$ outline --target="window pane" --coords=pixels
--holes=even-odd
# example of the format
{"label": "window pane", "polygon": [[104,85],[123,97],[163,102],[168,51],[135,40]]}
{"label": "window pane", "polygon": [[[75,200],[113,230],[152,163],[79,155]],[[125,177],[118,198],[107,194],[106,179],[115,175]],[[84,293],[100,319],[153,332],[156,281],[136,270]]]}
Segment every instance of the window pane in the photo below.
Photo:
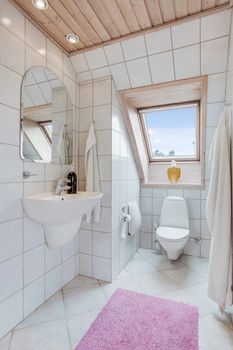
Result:
{"label": "window pane", "polygon": [[176,107],[164,109],[157,109],[153,111],[144,112],[145,123],[151,149],[151,154],[153,159],[164,158],[189,158],[191,159],[196,158],[197,154],[196,139],[196,118],[197,106],[195,105],[190,106]]}

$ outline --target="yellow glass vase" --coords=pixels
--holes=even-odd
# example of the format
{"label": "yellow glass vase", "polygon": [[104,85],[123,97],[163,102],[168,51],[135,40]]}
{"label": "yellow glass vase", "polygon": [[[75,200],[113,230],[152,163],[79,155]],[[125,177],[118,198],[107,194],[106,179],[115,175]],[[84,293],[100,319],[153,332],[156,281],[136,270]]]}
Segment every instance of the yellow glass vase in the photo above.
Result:
{"label": "yellow glass vase", "polygon": [[180,168],[176,166],[176,164],[175,160],[172,160],[171,167],[170,166],[167,170],[167,174],[170,181],[170,182],[174,184],[175,183],[179,181],[181,174],[181,170]]}

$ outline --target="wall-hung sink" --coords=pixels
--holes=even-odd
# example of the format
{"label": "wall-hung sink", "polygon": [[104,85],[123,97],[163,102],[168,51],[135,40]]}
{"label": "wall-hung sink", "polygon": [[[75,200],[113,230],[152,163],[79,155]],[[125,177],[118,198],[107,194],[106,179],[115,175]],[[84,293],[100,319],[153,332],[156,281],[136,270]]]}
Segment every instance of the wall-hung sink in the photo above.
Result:
{"label": "wall-hung sink", "polygon": [[51,193],[46,193],[25,197],[22,200],[23,207],[27,217],[43,225],[46,241],[49,248],[56,249],[60,248],[72,240],[77,233],[79,229],[83,215],[87,214],[92,209],[98,204],[103,194],[99,192],[78,192],[77,194],[55,195]]}

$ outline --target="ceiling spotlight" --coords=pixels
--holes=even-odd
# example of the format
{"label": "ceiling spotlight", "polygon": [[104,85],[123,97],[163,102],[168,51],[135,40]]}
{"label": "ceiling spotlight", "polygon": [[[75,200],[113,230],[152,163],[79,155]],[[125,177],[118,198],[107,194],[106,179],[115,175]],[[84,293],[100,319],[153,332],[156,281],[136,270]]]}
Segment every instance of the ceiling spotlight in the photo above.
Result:
{"label": "ceiling spotlight", "polygon": [[48,7],[48,1],[46,0],[32,0],[32,3],[34,7],[40,10],[46,10]]}
{"label": "ceiling spotlight", "polygon": [[67,34],[66,36],[66,40],[73,44],[75,44],[79,42],[80,41],[79,37],[75,34]]}

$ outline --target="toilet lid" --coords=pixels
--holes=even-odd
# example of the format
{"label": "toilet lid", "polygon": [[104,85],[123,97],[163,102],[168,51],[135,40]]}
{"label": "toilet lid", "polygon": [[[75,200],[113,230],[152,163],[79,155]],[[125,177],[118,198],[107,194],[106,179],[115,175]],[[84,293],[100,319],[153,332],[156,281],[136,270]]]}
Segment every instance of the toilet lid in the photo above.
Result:
{"label": "toilet lid", "polygon": [[166,239],[167,240],[179,240],[185,238],[189,235],[189,230],[187,229],[178,228],[170,227],[159,227],[157,230],[157,234],[162,238]]}

